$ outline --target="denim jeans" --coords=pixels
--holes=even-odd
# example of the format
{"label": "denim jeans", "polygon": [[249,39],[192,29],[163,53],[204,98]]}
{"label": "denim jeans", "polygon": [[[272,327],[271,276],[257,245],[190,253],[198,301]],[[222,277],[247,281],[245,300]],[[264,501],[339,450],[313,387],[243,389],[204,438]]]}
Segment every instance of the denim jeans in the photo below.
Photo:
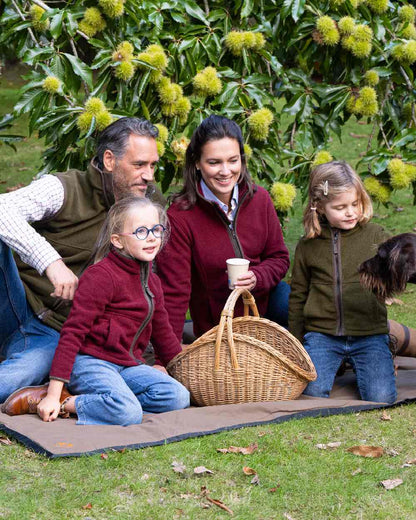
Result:
{"label": "denim jeans", "polygon": [[289,284],[283,281],[282,280],[279,284],[270,291],[269,298],[268,307],[265,316],[269,320],[273,321],[286,328],[288,327],[288,317],[289,297],[291,289]]}
{"label": "denim jeans", "polygon": [[358,388],[362,399],[368,401],[388,403],[394,403],[397,397],[393,362],[391,353],[389,349],[389,338],[387,334],[383,334],[367,336],[333,336],[315,332],[308,332],[304,337],[304,345],[315,366],[317,373],[317,380],[308,384],[303,394],[318,397],[328,397],[333,385],[336,374],[343,360],[350,362],[356,374]]}
{"label": "denim jeans", "polygon": [[188,390],[180,383],[168,375],[152,367],[142,364],[137,366],[125,367],[87,355],[78,354],[76,358],[68,387],[70,392],[77,395],[75,405],[78,417],[77,424],[88,425],[98,424],[117,425],[127,426],[133,424],[141,424],[143,412],[158,413],[181,409],[188,407],[190,403],[190,396]]}
{"label": "denim jeans", "polygon": [[23,285],[20,279],[14,259],[10,249],[0,240],[0,357],[5,359],[0,364],[0,402],[4,401],[12,392],[21,387],[41,384],[47,379],[54,354],[59,338],[59,333],[43,323],[34,315],[27,302]]}

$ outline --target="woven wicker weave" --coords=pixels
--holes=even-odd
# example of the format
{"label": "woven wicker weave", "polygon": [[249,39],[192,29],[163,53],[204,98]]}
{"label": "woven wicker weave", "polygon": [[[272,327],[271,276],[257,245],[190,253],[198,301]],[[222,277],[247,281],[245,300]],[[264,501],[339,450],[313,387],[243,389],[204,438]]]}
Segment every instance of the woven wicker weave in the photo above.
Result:
{"label": "woven wicker weave", "polygon": [[[170,374],[185,385],[190,390],[193,403],[201,406],[250,402],[296,399],[302,392],[309,381],[316,379],[316,372],[311,360],[299,341],[286,330],[275,323],[260,317],[253,297],[250,292],[244,289],[235,289],[229,297],[221,314],[220,324],[209,331],[188,346],[170,362],[167,368]],[[235,304],[241,294],[244,298],[244,317],[232,319]],[[250,308],[254,316],[249,316]]]}

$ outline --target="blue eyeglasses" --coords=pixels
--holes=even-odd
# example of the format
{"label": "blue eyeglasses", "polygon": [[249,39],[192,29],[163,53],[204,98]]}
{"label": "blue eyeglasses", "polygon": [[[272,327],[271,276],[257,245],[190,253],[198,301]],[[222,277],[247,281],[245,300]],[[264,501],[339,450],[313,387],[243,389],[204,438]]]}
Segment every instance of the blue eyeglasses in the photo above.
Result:
{"label": "blue eyeglasses", "polygon": [[118,235],[123,236],[129,236],[133,235],[139,240],[145,240],[148,236],[151,231],[155,238],[162,238],[163,234],[166,229],[162,224],[157,224],[150,229],[144,226],[139,227],[132,233],[118,233]]}

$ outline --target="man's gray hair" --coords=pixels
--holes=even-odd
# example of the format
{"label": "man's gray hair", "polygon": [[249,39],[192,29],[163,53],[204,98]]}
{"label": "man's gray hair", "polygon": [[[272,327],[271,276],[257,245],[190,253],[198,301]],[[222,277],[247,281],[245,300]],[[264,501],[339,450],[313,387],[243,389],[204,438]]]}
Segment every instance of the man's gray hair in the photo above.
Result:
{"label": "man's gray hair", "polygon": [[145,119],[132,117],[124,117],[117,120],[104,129],[98,136],[96,148],[96,158],[98,167],[103,169],[103,156],[106,150],[111,150],[118,160],[123,157],[130,134],[156,139],[159,133],[157,127]]}

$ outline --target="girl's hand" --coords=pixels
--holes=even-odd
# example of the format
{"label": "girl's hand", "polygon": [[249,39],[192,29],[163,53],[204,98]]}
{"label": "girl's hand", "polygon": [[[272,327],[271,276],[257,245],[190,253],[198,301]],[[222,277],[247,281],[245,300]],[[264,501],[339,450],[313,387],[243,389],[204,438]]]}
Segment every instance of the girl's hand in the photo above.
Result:
{"label": "girl's hand", "polygon": [[237,282],[233,285],[237,288],[242,288],[250,290],[252,290],[255,288],[257,281],[256,275],[252,271],[248,271],[247,273],[238,277]]}
{"label": "girl's hand", "polygon": [[48,422],[54,421],[58,416],[60,409],[60,401],[54,397],[48,395],[37,405],[37,412],[43,421]]}

